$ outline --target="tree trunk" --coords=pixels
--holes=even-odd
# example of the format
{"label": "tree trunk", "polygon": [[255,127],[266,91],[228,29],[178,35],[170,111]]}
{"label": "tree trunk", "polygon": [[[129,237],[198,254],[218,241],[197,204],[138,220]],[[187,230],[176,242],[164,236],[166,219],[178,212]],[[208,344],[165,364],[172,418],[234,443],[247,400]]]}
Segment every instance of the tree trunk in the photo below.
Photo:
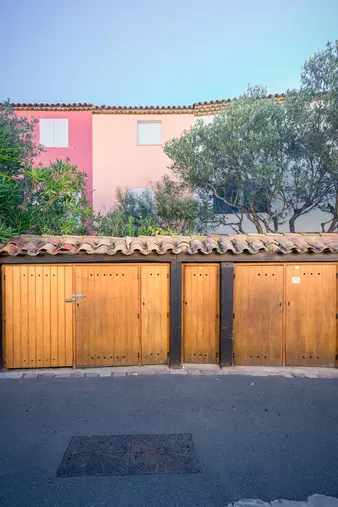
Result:
{"label": "tree trunk", "polygon": [[327,232],[330,233],[336,232],[338,225],[338,218],[334,218],[331,223],[329,228]]}
{"label": "tree trunk", "polygon": [[295,214],[290,218],[289,223],[289,228],[290,232],[294,233],[296,232],[295,227],[295,223],[296,219],[300,216],[299,214]]}

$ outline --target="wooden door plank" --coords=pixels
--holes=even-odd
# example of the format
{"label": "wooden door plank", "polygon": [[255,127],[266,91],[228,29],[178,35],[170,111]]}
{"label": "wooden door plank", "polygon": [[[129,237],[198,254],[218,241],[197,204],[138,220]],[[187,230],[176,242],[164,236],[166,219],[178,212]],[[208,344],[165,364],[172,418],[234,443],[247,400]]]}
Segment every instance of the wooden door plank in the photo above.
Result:
{"label": "wooden door plank", "polygon": [[141,324],[142,346],[142,364],[166,364],[168,360],[169,334],[169,265],[143,265],[141,268]]}
{"label": "wooden door plank", "polygon": [[48,367],[52,366],[51,357],[51,344],[50,340],[51,330],[51,292],[50,267],[45,265],[42,269],[43,298],[43,338],[42,336],[43,344],[43,366]]}
{"label": "wooden door plank", "polygon": [[286,311],[286,365],[321,366],[335,366],[336,341],[336,267],[331,264],[318,263],[307,265],[287,265],[286,296],[287,300]]}
{"label": "wooden door plank", "polygon": [[283,307],[283,266],[255,265],[257,266],[235,266],[234,300],[234,356],[235,364],[242,365],[282,365]]}
{"label": "wooden door plank", "polygon": [[61,365],[66,363],[66,327],[64,305],[66,304],[70,305],[73,303],[66,303],[64,298],[71,298],[72,293],[66,293],[65,286],[65,276],[64,269],[59,269],[58,272],[57,302],[58,306],[58,357],[57,366]]}
{"label": "wooden door plank", "polygon": [[50,314],[50,363],[52,367],[57,366],[58,364],[58,313],[59,309],[58,300],[58,274],[60,267],[56,266],[51,266],[50,271],[50,297],[51,301]]}
{"label": "wooden door plank", "polygon": [[114,339],[115,365],[138,365],[139,347],[139,291],[138,266],[118,266],[114,267],[114,284],[113,288],[114,292],[113,300],[114,316],[114,327],[113,329]]}
{"label": "wooden door plank", "polygon": [[13,353],[14,351],[13,360],[13,368],[22,368],[21,359],[21,325],[20,321],[21,311],[21,267],[16,265],[13,269],[13,320]]}
{"label": "wooden door plank", "polygon": [[36,273],[35,266],[29,265],[28,268],[28,284],[29,298],[28,302],[29,308],[28,323],[29,345],[29,367],[37,367],[38,365],[37,359],[36,334],[36,322],[37,318],[36,313]]}
{"label": "wooden door plank", "polygon": [[184,321],[184,358],[185,362],[205,363],[218,363],[219,350],[219,265],[184,265],[184,299],[183,303]]}
{"label": "wooden door plank", "polygon": [[28,285],[29,281],[28,272],[28,266],[20,266],[20,282],[21,286],[20,301],[20,314],[19,316],[20,324],[21,341],[20,345],[21,363],[21,367],[26,368],[30,366],[29,355],[29,325],[28,327],[29,319],[29,294]]}
{"label": "wooden door plank", "polygon": [[3,278],[5,301],[5,354],[6,368],[14,368],[14,317],[13,313],[14,303],[13,272],[13,266],[6,266],[1,269],[4,269]]}
{"label": "wooden door plank", "polygon": [[36,295],[36,304],[35,308],[36,322],[36,351],[37,367],[43,367],[44,350],[43,347],[44,344],[43,339],[43,321],[44,317],[43,312],[43,266],[36,266],[35,273],[36,277],[35,279],[36,285],[35,289]]}
{"label": "wooden door plank", "polygon": [[73,366],[73,306],[76,303],[66,303],[65,300],[68,294],[73,295],[73,267],[69,265],[70,266],[59,267],[60,271],[62,268],[64,271],[64,278],[65,282],[64,286],[65,290],[64,295],[62,306],[60,309],[64,314],[65,318],[65,328],[64,351],[64,358],[65,356],[64,364],[58,366]]}

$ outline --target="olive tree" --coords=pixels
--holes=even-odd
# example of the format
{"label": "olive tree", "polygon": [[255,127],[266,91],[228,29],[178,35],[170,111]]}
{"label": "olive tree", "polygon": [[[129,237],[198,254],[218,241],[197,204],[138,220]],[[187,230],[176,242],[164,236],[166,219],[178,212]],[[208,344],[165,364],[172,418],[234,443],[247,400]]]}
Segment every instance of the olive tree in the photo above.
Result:
{"label": "olive tree", "polygon": [[[288,91],[283,101],[277,101],[273,98],[266,98],[266,90],[258,87],[251,88],[236,100],[225,106],[223,111],[208,125],[198,122],[180,137],[169,141],[165,146],[165,151],[172,161],[171,168],[175,176],[204,202],[210,203],[213,198],[215,205],[214,222],[230,225],[237,232],[247,232],[247,224],[253,225],[258,233],[279,231],[281,225],[287,223],[290,231],[296,232],[297,220],[315,209],[319,209],[330,214],[332,219],[322,225],[322,230],[332,232],[338,228],[337,128],[338,118],[338,84],[337,44],[328,44],[325,50],[314,55],[303,67],[300,89]],[[224,215],[217,214],[217,205],[223,209]]]}

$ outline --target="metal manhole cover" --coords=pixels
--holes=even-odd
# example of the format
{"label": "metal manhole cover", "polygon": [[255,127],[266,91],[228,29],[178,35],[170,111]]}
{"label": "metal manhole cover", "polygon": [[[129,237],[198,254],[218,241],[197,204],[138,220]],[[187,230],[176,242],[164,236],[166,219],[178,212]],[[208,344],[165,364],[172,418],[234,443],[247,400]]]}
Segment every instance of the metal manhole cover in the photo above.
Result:
{"label": "metal manhole cover", "polygon": [[149,435],[126,435],[104,436],[91,436],[73,437],[57,472],[58,477],[91,476],[135,475],[146,474],[166,474],[199,473],[191,434],[151,434]]}

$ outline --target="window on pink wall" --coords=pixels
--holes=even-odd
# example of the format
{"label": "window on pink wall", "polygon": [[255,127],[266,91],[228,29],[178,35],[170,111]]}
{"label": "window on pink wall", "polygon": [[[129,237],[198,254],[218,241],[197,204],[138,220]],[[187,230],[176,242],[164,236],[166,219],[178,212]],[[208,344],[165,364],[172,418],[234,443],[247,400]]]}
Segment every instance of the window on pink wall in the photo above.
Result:
{"label": "window on pink wall", "polygon": [[51,118],[41,118],[39,121],[39,136],[40,144],[47,148],[67,148],[69,145],[68,119],[64,118],[59,118],[55,119]]}
{"label": "window on pink wall", "polygon": [[162,145],[162,121],[137,121],[137,145]]}

